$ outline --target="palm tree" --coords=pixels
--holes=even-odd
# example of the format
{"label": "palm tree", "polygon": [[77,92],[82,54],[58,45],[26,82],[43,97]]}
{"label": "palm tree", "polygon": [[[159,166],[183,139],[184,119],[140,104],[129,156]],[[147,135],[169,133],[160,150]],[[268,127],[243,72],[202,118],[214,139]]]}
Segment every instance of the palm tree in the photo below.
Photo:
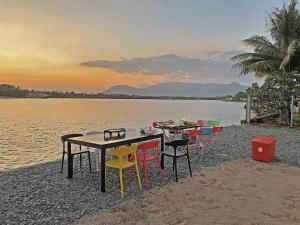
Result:
{"label": "palm tree", "polygon": [[300,15],[296,7],[297,3],[297,0],[291,0],[289,5],[284,4],[282,8],[274,8],[274,10],[267,15],[266,22],[266,27],[269,38],[263,35],[256,35],[242,41],[242,44],[246,46],[254,49],[254,53],[246,53],[238,54],[230,59],[237,63],[233,67],[241,70],[240,74],[254,73],[258,77],[282,74],[282,72],[288,72],[295,71],[300,72]]}
{"label": "palm tree", "polygon": [[[266,27],[267,35],[256,35],[242,41],[242,44],[255,50],[251,53],[241,53],[231,58],[231,60],[235,62],[234,68],[240,69],[240,75],[244,75],[249,73],[253,73],[258,77],[272,76],[286,82],[288,80],[294,79],[295,75],[300,73],[300,14],[296,7],[297,5],[297,0],[291,0],[289,5],[283,4],[283,8],[275,8],[267,15],[266,22]],[[295,91],[295,86],[291,86],[289,93],[285,92],[283,100],[286,106],[285,110],[288,118],[290,117],[290,97]],[[282,80],[279,76],[284,77]]]}

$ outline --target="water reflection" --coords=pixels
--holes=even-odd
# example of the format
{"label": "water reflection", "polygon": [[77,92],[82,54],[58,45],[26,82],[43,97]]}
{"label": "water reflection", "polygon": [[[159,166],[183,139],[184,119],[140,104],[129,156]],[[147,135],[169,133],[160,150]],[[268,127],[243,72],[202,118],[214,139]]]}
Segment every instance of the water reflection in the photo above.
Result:
{"label": "water reflection", "polygon": [[100,132],[105,129],[118,127],[133,128],[138,128],[148,126],[154,121],[188,119],[192,120],[203,119],[216,119],[222,121],[224,125],[240,124],[240,120],[244,118],[244,114],[243,103],[234,103],[218,101],[148,100],[113,100],[91,99],[0,99],[0,133],[1,137],[0,142],[0,170],[20,167],[46,161],[57,159],[61,156],[61,148],[60,135],[75,132],[84,132],[95,131]]}

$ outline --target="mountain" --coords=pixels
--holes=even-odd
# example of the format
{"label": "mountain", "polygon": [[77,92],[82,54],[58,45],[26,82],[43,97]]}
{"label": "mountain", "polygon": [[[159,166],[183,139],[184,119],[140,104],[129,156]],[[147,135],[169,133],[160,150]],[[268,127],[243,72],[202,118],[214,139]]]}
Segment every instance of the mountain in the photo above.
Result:
{"label": "mountain", "polygon": [[206,84],[193,83],[171,82],[162,83],[155,85],[150,86],[143,88],[137,88],[126,85],[119,85],[113,86],[101,93],[106,94],[118,94],[131,95],[152,96],[170,96],[193,97],[210,97],[221,96],[232,95],[240,91],[245,91],[248,87],[235,82],[227,84],[210,83]]}

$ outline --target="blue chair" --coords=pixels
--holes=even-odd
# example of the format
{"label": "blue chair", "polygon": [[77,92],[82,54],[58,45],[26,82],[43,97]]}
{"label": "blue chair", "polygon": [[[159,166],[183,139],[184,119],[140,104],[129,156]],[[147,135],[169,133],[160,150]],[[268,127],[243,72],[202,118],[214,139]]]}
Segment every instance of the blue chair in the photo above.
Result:
{"label": "blue chair", "polygon": [[201,127],[202,133],[202,135],[212,135],[213,133],[213,128],[209,126],[205,127]]}

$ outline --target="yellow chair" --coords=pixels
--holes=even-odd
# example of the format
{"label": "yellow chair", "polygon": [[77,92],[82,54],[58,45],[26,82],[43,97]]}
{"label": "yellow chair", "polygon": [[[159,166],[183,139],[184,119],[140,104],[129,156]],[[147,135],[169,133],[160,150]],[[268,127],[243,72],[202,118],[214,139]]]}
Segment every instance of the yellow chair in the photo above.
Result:
{"label": "yellow chair", "polygon": [[122,147],[115,149],[110,150],[109,153],[110,156],[115,156],[116,158],[105,162],[106,169],[110,168],[119,169],[120,183],[120,185],[121,197],[124,198],[123,183],[123,175],[122,170],[128,168],[135,166],[138,180],[139,188],[142,189],[142,187],[139,172],[137,160],[137,157],[134,157],[134,161],[132,162],[124,158],[129,156],[130,154],[135,156],[137,151],[137,145],[133,145],[126,147]]}

